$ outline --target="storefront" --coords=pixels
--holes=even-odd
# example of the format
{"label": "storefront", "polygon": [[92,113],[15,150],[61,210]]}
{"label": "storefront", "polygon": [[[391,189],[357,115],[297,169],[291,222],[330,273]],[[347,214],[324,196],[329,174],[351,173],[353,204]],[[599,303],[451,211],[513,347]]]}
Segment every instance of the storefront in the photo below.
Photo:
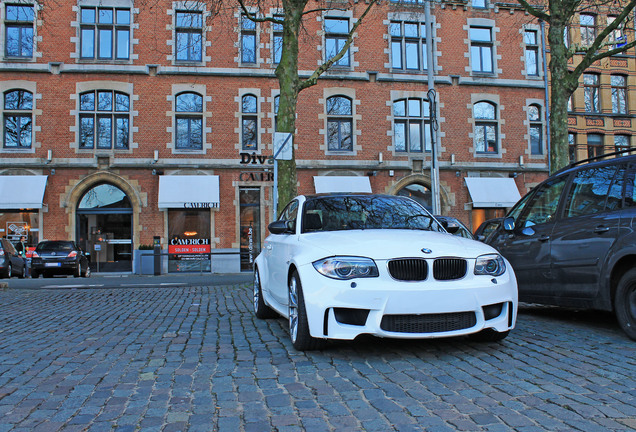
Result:
{"label": "storefront", "polygon": [[29,248],[34,248],[41,239],[41,213],[43,206],[43,200],[48,176],[40,175],[0,175],[0,235],[15,244],[19,241],[22,236],[26,237],[26,243]]}
{"label": "storefront", "polygon": [[517,186],[513,178],[503,177],[466,177],[465,181],[471,199],[472,209],[471,219],[473,232],[486,220],[498,217],[503,217],[507,209],[515,205],[521,197]]}
{"label": "storefront", "polygon": [[165,210],[167,214],[168,251],[167,264],[168,273],[183,272],[211,272],[212,237],[214,220],[213,211],[219,209],[219,177],[202,175],[162,175],[159,179],[159,193],[158,206],[160,210]]}

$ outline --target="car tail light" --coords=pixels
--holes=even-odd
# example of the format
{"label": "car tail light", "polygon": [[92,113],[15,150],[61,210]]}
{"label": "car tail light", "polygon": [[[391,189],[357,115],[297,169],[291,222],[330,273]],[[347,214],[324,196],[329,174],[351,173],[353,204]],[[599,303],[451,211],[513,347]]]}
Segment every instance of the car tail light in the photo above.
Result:
{"label": "car tail light", "polygon": [[77,251],[72,251],[68,254],[68,258],[73,258],[77,256]]}
{"label": "car tail light", "polygon": [[39,258],[39,254],[35,251],[33,251],[32,254],[31,258],[32,257],[33,258],[37,258],[35,257]]}

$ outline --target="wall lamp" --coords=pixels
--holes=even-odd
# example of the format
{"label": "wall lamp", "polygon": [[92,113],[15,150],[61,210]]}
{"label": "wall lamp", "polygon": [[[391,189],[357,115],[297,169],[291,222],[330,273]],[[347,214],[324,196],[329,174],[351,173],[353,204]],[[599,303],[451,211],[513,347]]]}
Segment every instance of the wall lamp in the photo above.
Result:
{"label": "wall lamp", "polygon": [[48,149],[50,150],[47,150],[47,154],[46,163],[51,163],[52,159],[52,150]]}
{"label": "wall lamp", "polygon": [[153,163],[157,163],[158,162],[159,154],[158,150],[154,150],[153,159]]}

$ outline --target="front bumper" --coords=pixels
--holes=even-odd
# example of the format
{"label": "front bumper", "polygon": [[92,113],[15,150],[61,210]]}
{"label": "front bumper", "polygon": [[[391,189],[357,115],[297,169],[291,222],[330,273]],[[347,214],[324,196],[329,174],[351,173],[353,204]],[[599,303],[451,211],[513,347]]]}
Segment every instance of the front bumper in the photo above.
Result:
{"label": "front bumper", "polygon": [[510,270],[498,277],[468,275],[462,279],[450,281],[427,280],[420,282],[404,282],[395,280],[382,271],[378,278],[366,278],[343,281],[331,279],[320,275],[312,265],[298,267],[304,295],[310,333],[313,337],[350,340],[362,334],[367,334],[382,337],[412,339],[449,337],[476,333],[484,329],[492,329],[498,332],[504,332],[513,328],[516,320],[518,298],[516,278]]}

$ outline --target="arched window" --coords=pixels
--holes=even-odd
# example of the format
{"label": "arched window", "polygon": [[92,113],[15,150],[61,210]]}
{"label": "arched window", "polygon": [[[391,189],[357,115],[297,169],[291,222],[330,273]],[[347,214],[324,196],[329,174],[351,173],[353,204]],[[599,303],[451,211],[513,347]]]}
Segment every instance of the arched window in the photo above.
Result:
{"label": "arched window", "polygon": [[130,97],[126,94],[110,90],[96,90],[80,94],[80,136],[79,149],[129,149],[130,101]]}
{"label": "arched window", "polygon": [[258,150],[258,128],[257,105],[257,97],[251,94],[242,96],[242,106],[241,110],[242,114],[242,138],[241,136],[243,150]]}
{"label": "arched window", "polygon": [[124,192],[114,185],[104,183],[96,186],[87,191],[83,196],[77,208],[81,210],[104,208],[112,209],[131,208],[132,206],[130,200]]}
{"label": "arched window", "polygon": [[427,187],[421,184],[415,183],[411,183],[398,191],[397,194],[399,196],[404,196],[409,197],[416,201],[426,208],[427,210],[432,211],[432,199],[431,190]]}
{"label": "arched window", "polygon": [[496,105],[492,103],[482,101],[474,104],[473,109],[473,116],[475,120],[474,145],[476,153],[489,154],[494,154],[498,153],[498,126],[496,112]]}
{"label": "arched window", "polygon": [[422,152],[423,142],[426,151],[431,151],[430,123],[430,109],[428,101],[418,98],[410,98],[397,100],[393,104],[394,128],[394,143],[396,152]]}
{"label": "arched window", "polygon": [[344,151],[353,152],[353,146],[352,134],[353,126],[352,102],[349,98],[342,96],[334,96],[327,99],[326,104],[326,109],[328,118],[327,123],[327,129],[328,151]]}
{"label": "arched window", "polygon": [[4,93],[3,118],[4,131],[3,136],[4,148],[30,148],[32,145],[32,135],[33,97],[32,93],[24,90],[11,90]]}
{"label": "arched window", "polygon": [[203,97],[197,93],[189,92],[177,94],[175,101],[175,113],[176,139],[175,148],[181,150],[201,150],[203,147]]}
{"label": "arched window", "polygon": [[528,107],[528,114],[530,137],[530,147],[532,155],[543,155],[543,126],[541,114],[541,108],[538,104],[533,104]]}

